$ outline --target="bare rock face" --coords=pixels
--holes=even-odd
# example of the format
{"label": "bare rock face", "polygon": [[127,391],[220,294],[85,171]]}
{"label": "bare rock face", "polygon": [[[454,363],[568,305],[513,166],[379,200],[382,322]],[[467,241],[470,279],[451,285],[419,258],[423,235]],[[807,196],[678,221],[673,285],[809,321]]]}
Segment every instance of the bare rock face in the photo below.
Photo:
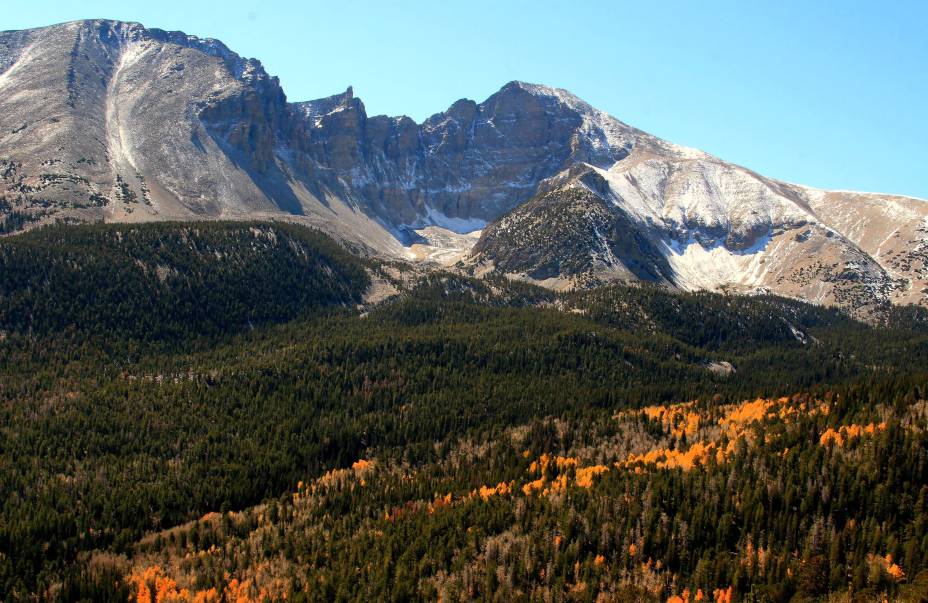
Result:
{"label": "bare rock face", "polygon": [[268,75],[257,60],[240,58],[220,42],[119,22],[98,20],[67,23],[34,30],[0,33],[0,230],[6,233],[53,221],[86,220],[129,221],[175,219],[244,218],[280,216],[314,225],[369,249],[391,254],[402,253],[402,247],[386,226],[356,205],[345,186],[312,158],[308,123],[288,102],[276,79]]}
{"label": "bare rock face", "polygon": [[308,223],[374,253],[406,259],[464,257],[466,263],[557,286],[588,286],[608,280],[648,280],[686,289],[769,291],[829,304],[861,307],[884,303],[925,303],[928,298],[928,203],[917,199],[871,194],[822,191],[776,181],[695,150],[671,144],[620,122],[564,90],[513,81],[481,103],[464,99],[418,124],[408,117],[370,116],[352,90],[314,101],[291,103],[257,60],[241,58],[220,42],[121,22],[93,20],[0,34],[0,235],[52,221],[97,220],[117,221],[276,217]]}
{"label": "bare rock face", "polygon": [[[288,106],[276,80],[267,76],[257,61],[241,59],[217,41],[196,39],[180,33],[146,29],[137,24],[103,21],[82,21],[0,36],[0,42],[8,59],[0,80],[0,158],[7,167],[2,193],[7,205],[28,221],[65,217],[131,219],[222,215],[234,211],[278,210],[280,204],[254,184],[251,172],[265,172],[272,161],[275,132],[283,127]],[[241,156],[233,158],[217,147],[224,141]]]}
{"label": "bare rock face", "polygon": [[349,188],[372,211],[393,225],[427,224],[432,211],[450,218],[490,221],[533,195],[540,181],[581,160],[606,167],[626,156],[635,142],[632,129],[613,120],[617,134],[607,141],[607,134],[592,127],[593,138],[584,134],[585,118],[581,110],[595,111],[571,96],[577,107],[565,102],[558,91],[512,81],[481,104],[460,99],[445,112],[431,116],[421,126],[406,117],[367,116],[363,104],[348,90],[345,94],[295,105],[309,119],[312,155],[317,162],[344,175]]}

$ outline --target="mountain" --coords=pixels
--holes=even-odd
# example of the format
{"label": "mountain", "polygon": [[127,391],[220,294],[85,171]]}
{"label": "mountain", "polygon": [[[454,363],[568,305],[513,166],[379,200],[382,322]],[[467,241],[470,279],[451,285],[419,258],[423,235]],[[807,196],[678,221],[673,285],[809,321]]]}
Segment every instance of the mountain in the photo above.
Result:
{"label": "mountain", "polygon": [[928,288],[928,202],[906,197],[818,190],[770,179],[702,152],[665,142],[603,113],[564,90],[512,81],[480,104],[464,99],[418,124],[408,117],[370,116],[352,90],[314,101],[289,102],[278,82],[255,59],[243,59],[217,41],[120,22],[95,20],[0,34],[0,204],[5,232],[56,221],[123,221],[278,218],[309,224],[378,256],[456,264],[480,274],[491,270],[557,287],[588,286],[616,280],[647,280],[686,290],[764,291],[860,309],[887,303],[926,303]]}
{"label": "mountain", "polygon": [[126,221],[293,216],[331,232],[342,233],[373,248],[390,251],[393,238],[374,220],[350,205],[351,199],[331,193],[313,173],[314,167],[306,152],[309,142],[303,120],[296,117],[277,81],[268,75],[258,61],[239,57],[219,42],[114,21],[81,21],[32,30],[0,33],[0,148],[2,200],[8,230],[37,222],[85,220]]}
{"label": "mountain", "polygon": [[926,301],[926,202],[897,196],[818,190],[775,180],[644,133],[555,88],[513,81],[481,103],[464,100],[418,124],[406,117],[369,116],[353,90],[308,102],[291,102],[256,60],[239,57],[220,42],[101,19],[0,34],[0,228],[0,335],[0,601],[537,601],[925,601],[928,585],[928,308],[902,303]]}
{"label": "mountain", "polygon": [[474,263],[560,287],[630,278],[656,281],[687,290],[721,289],[739,292],[771,292],[821,303],[859,308],[882,303],[924,303],[928,273],[928,203],[909,198],[856,193],[827,192],[770,180],[748,170],[708,157],[656,156],[647,152],[637,152],[607,169],[585,166],[543,183],[539,194],[486,228],[470,254]]}

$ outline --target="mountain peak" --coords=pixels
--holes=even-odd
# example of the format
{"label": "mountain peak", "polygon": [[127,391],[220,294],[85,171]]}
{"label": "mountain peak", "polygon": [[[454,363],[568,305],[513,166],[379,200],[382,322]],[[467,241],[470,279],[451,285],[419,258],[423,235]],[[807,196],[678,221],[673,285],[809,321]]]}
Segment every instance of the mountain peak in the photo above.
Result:
{"label": "mountain peak", "polygon": [[576,95],[566,89],[540,84],[531,83],[518,80],[514,80],[507,83],[497,93],[524,92],[536,97],[553,99],[562,104],[579,111],[586,112],[593,112],[595,109]]}

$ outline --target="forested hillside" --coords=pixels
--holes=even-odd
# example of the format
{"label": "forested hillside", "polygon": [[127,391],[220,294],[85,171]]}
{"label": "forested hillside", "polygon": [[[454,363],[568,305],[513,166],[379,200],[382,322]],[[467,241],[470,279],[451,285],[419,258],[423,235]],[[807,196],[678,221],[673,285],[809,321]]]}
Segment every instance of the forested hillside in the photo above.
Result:
{"label": "forested hillside", "polygon": [[[927,338],[917,311],[888,311],[880,328],[859,323],[839,312],[774,297],[748,298],[619,286],[561,295],[526,285],[443,274],[418,275],[354,259],[322,236],[291,225],[217,224],[58,228],[0,242],[3,278],[0,354],[0,599],[7,600],[508,600],[813,600],[827,595],[920,600],[928,571]],[[391,280],[399,294],[374,306],[355,307],[370,280],[365,270]]]}
{"label": "forested hillside", "polygon": [[317,307],[357,303],[369,282],[360,263],[328,237],[306,228],[282,223],[219,223],[165,223],[130,226],[79,226],[44,228],[13,238],[0,239],[0,330],[42,335],[68,330],[87,336],[106,334],[150,341],[199,334],[221,334],[262,323],[279,322],[302,316]]}

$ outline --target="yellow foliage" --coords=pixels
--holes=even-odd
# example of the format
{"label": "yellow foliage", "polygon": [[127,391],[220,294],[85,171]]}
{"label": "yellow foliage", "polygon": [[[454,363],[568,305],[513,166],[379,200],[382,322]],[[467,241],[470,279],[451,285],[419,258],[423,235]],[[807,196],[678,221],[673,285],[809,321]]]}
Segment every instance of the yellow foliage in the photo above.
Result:
{"label": "yellow foliage", "polygon": [[539,478],[539,479],[526,483],[522,488],[524,494],[527,496],[531,495],[534,491],[540,491],[544,488],[545,482],[544,478]]}
{"label": "yellow foliage", "polygon": [[886,429],[886,422],[877,424],[871,423],[865,426],[862,426],[854,424],[842,426],[837,430],[830,428],[826,429],[820,437],[820,445],[825,446],[831,444],[841,447],[850,440],[858,438],[864,435],[872,435],[878,432]]}
{"label": "yellow foliage", "polygon": [[610,471],[609,468],[601,465],[594,465],[592,466],[577,468],[575,476],[577,486],[584,488],[590,488],[592,485],[594,476]]}
{"label": "yellow foliage", "polygon": [[435,500],[429,504],[428,508],[428,512],[431,514],[435,512],[435,510],[441,507],[450,505],[452,501],[452,495],[453,494],[449,493],[443,496],[436,494]]}
{"label": "yellow foliage", "polygon": [[373,463],[367,460],[361,459],[352,464],[352,469],[356,471],[362,471],[368,469],[372,467]]}
{"label": "yellow foliage", "polygon": [[536,467],[535,471],[541,472],[545,472],[550,462],[550,457],[547,453],[543,453],[539,458],[537,462],[532,465]]}
{"label": "yellow foliage", "polygon": [[676,437],[686,434],[689,438],[697,433],[701,419],[699,414],[690,410],[694,402],[666,406],[662,405],[651,406],[643,408],[641,412],[647,418],[652,421],[661,423],[664,429]]}
{"label": "yellow foliage", "polygon": [[717,450],[713,443],[705,444],[698,442],[685,451],[659,448],[637,455],[631,455],[624,461],[615,464],[618,468],[628,467],[639,463],[653,465],[660,469],[667,469],[680,468],[685,471],[689,471],[698,464],[706,464],[712,455],[718,460],[724,460],[724,454],[721,450]]}
{"label": "yellow foliage", "polygon": [[[532,462],[528,469],[528,473],[535,475],[540,474],[540,477],[523,485],[522,490],[527,497],[540,490],[544,495],[565,490],[569,482],[569,470],[574,468],[574,475],[576,483],[579,487],[588,488],[592,486],[593,477],[609,470],[609,468],[601,465],[597,465],[581,468],[579,458],[560,456],[553,457],[544,452],[537,460]],[[552,465],[558,470],[558,476],[548,483],[547,478],[548,470]]]}
{"label": "yellow foliage", "polygon": [[598,567],[604,565],[605,561],[605,557],[601,554],[599,554],[595,556],[594,561],[594,565]]}
{"label": "yellow foliage", "polygon": [[220,599],[220,596],[218,592],[215,588],[211,588],[204,591],[198,591],[194,596],[193,603],[219,603]]}
{"label": "yellow foliage", "polygon": [[479,489],[475,490],[471,493],[471,497],[479,495],[484,501],[488,500],[490,497],[498,495],[506,495],[511,494],[512,483],[501,482],[495,486],[481,486]]}
{"label": "yellow foliage", "polygon": [[250,580],[240,581],[235,578],[230,580],[221,593],[214,588],[198,591],[191,591],[186,588],[179,588],[175,580],[165,574],[163,569],[156,565],[132,571],[127,580],[135,590],[135,602],[140,603],[217,603],[221,600],[237,603],[251,603],[266,599],[271,595],[267,591],[255,589]]}
{"label": "yellow foliage", "polygon": [[897,564],[893,562],[893,558],[891,554],[888,554],[884,557],[872,555],[868,555],[869,562],[878,564],[891,578],[897,582],[900,582],[904,580],[906,576],[902,568]]}
{"label": "yellow foliage", "polygon": [[555,479],[551,481],[548,487],[543,490],[543,494],[546,495],[566,490],[568,478],[566,474],[561,474]]}
{"label": "yellow foliage", "polygon": [[[717,421],[723,432],[718,435],[711,430],[699,431],[708,418],[695,409],[694,402],[662,406],[649,406],[637,412],[638,416],[643,416],[652,421],[659,421],[668,433],[678,438],[685,435],[692,445],[687,449],[659,448],[633,455],[614,464],[619,468],[633,468],[636,473],[646,472],[647,468],[668,469],[678,468],[687,471],[707,462],[714,458],[718,464],[724,462],[735,450],[741,440],[752,441],[756,434],[749,427],[756,422],[772,419],[779,419],[785,422],[800,414],[828,413],[828,402],[809,401],[794,396],[775,399],[759,398],[736,404],[719,407],[722,415]],[[861,433],[873,433],[881,429],[880,424],[860,428]],[[620,413],[617,417],[636,416],[633,412]],[[823,434],[824,441],[836,436]],[[766,437],[767,444],[772,441],[768,433]],[[726,445],[720,445],[723,440],[727,440]]]}
{"label": "yellow foliage", "polygon": [[774,402],[759,398],[751,402],[745,402],[736,406],[726,414],[727,415],[718,421],[720,425],[735,429],[743,425],[765,419],[768,411],[774,404]]}
{"label": "yellow foliage", "polygon": [[698,413],[692,412],[686,413],[686,420],[684,429],[684,433],[688,436],[695,435],[698,430],[700,421],[700,417]]}
{"label": "yellow foliage", "polygon": [[528,472],[532,474],[540,473],[544,475],[552,463],[560,471],[564,470],[570,467],[576,467],[580,461],[576,458],[559,456],[552,458],[548,453],[543,453],[537,460],[532,462],[529,467]]}
{"label": "yellow foliage", "polygon": [[905,579],[905,574],[901,567],[894,563],[889,565],[887,569],[888,574],[895,580],[898,582]]}
{"label": "yellow foliage", "polygon": [[578,459],[571,457],[566,457],[558,456],[555,460],[556,467],[560,470],[566,469],[568,467],[576,467],[578,464]]}
{"label": "yellow foliage", "polygon": [[135,571],[130,574],[128,581],[136,590],[136,602],[141,603],[166,603],[170,601],[184,601],[188,599],[190,593],[185,589],[179,590],[174,579],[166,575],[160,566],[150,566],[140,571]]}

